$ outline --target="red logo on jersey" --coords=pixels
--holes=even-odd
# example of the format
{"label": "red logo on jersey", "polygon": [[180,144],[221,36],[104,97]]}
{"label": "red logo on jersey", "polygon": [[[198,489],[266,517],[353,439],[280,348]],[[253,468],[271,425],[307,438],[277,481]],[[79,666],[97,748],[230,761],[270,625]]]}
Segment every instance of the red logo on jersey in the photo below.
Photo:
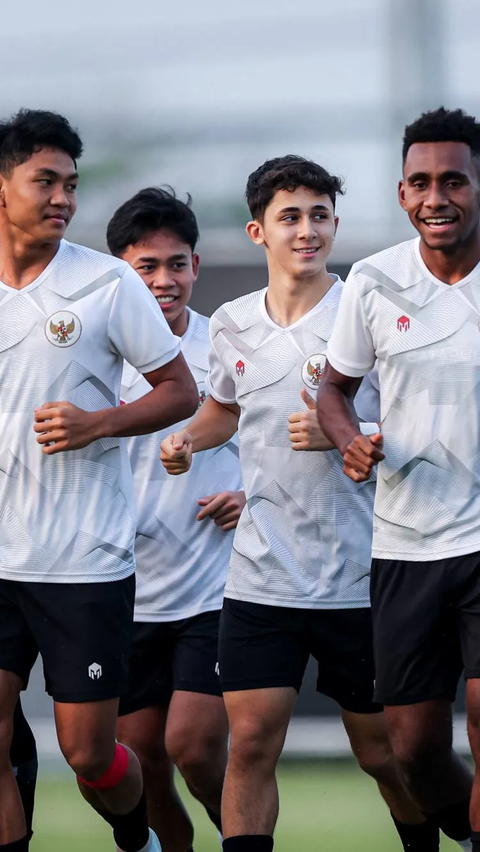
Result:
{"label": "red logo on jersey", "polygon": [[245,365],[243,361],[239,360],[236,364],[236,372],[238,376],[243,376],[245,371]]}
{"label": "red logo on jersey", "polygon": [[409,330],[410,326],[410,320],[407,316],[403,315],[397,320],[397,329],[401,332],[406,332]]}

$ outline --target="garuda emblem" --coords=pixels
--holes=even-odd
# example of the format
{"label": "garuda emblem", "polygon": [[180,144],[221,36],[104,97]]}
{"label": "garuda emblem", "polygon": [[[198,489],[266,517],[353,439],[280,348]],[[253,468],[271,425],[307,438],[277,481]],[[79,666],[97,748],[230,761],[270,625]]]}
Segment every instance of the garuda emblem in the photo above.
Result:
{"label": "garuda emblem", "polygon": [[63,345],[64,344],[70,342],[71,336],[75,329],[75,320],[72,318],[70,323],[66,324],[64,320],[60,319],[57,325],[51,320],[50,327],[50,331],[55,338],[56,342]]}
{"label": "garuda emblem", "polygon": [[302,374],[302,379],[305,385],[314,390],[318,389],[325,365],[326,361],[326,356],[323,354],[313,354],[303,364],[301,372]]}
{"label": "garuda emblem", "polygon": [[61,347],[67,347],[72,345],[79,339],[82,329],[80,321],[74,314],[59,311],[48,318],[45,327],[45,333],[49,341],[55,345]]}

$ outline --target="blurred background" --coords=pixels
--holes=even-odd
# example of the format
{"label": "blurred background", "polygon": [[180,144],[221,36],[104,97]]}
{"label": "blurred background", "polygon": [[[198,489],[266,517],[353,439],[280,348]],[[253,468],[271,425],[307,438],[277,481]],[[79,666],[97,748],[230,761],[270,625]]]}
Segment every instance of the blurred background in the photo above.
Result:
{"label": "blurred background", "polygon": [[[344,274],[354,260],[413,235],[397,203],[396,189],[401,170],[401,141],[404,125],[425,110],[443,104],[480,115],[480,94],[476,74],[480,41],[480,4],[475,0],[304,0],[300,5],[288,0],[186,0],[176,3],[159,0],[83,0],[77,5],[58,0],[24,0],[23,4],[2,3],[2,41],[0,71],[3,116],[23,106],[61,111],[80,131],[85,143],[78,211],[68,238],[104,250],[106,224],[118,205],[145,185],[171,184],[181,197],[190,191],[200,226],[202,270],[194,295],[194,306],[209,314],[225,300],[265,285],[264,254],[249,243],[243,231],[248,215],[243,196],[247,175],[267,158],[292,152],[310,157],[345,178],[346,196],[338,201],[341,224],[331,268]],[[347,760],[348,750],[335,705],[314,695],[314,667],[309,670],[290,733],[281,772],[282,804],[276,847],[281,852],[296,843],[308,852],[323,844],[330,850],[399,850],[398,842],[372,783]],[[111,849],[111,838],[76,794],[73,780],[62,766],[55,743],[49,702],[44,695],[40,670],[36,670],[24,704],[39,738],[42,771],[34,852]],[[217,838],[198,807],[191,806],[198,829],[197,852],[217,847]],[[465,725],[460,697],[456,727],[457,743],[466,751]]]}

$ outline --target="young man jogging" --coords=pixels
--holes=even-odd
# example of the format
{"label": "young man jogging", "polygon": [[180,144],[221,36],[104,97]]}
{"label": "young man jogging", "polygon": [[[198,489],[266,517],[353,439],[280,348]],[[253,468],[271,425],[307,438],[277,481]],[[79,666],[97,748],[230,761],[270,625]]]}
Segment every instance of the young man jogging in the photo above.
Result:
{"label": "young man jogging", "polygon": [[[462,667],[467,679],[468,729],[476,770],[470,809],[474,852],[480,852],[480,533],[480,489],[477,460],[479,456],[480,318],[480,123],[460,110],[439,109],[425,114],[406,128],[403,146],[403,176],[399,191],[400,202],[420,236],[355,264],[344,290],[336,324],[328,349],[328,364],[317,402],[321,426],[343,454],[345,471],[355,483],[366,482],[379,461],[373,540],[372,595],[376,667],[376,698],[384,704],[392,747],[413,795],[422,808],[451,837],[462,843],[469,834],[470,772],[452,750],[452,704]],[[361,438],[351,400],[362,377],[377,362],[381,402],[381,432],[369,439]]]}
{"label": "young man jogging", "polygon": [[[342,477],[342,460],[317,427],[313,398],[325,363],[325,354],[343,285],[326,267],[338,224],[334,204],[342,183],[319,166],[300,157],[290,156],[268,161],[249,177],[246,196],[253,217],[246,230],[256,244],[265,248],[269,274],[268,288],[223,305],[211,320],[212,355],[208,384],[211,396],[185,431],[171,435],[162,445],[162,460],[172,474],[189,466],[192,453],[215,445],[239,429],[240,455],[247,502],[236,531],[220,631],[220,674],[231,730],[231,744],[222,805],[225,852],[270,852],[278,810],[275,770],[310,653],[319,662],[317,690],[338,700],[353,750],[362,768],[376,779],[394,816],[406,850],[438,850],[438,830],[426,823],[401,786],[394,768],[381,710],[372,700],[374,678],[368,589],[374,483],[357,486]],[[356,397],[357,412],[364,421],[378,421],[378,392],[368,377]]]}
{"label": "young man jogging", "polygon": [[[168,431],[128,439],[127,446],[135,481],[137,513],[136,557],[136,592],[134,642],[127,695],[122,698],[117,733],[119,740],[132,748],[140,759],[144,776],[150,824],[160,838],[163,852],[184,852],[193,846],[193,827],[175,789],[172,763],[178,767],[192,793],[206,808],[217,829],[221,828],[220,809],[227,754],[228,724],[218,676],[218,626],[233,533],[245,501],[241,486],[237,441],[234,437],[219,448],[199,454],[189,475],[175,479],[169,477],[158,460],[158,450]],[[197,220],[192,210],[169,190],[145,188],[121,206],[108,225],[107,240],[111,253],[129,262],[148,286],[172,331],[181,339],[181,350],[197,383],[199,406],[205,401],[209,350],[208,319],[187,307],[199,269]],[[131,365],[125,365],[122,383],[122,400],[129,402],[139,399],[148,391],[148,383]],[[175,430],[183,429],[185,422],[175,425]]]}
{"label": "young man jogging", "polygon": [[[179,351],[179,341],[171,332],[139,276],[124,262],[64,241],[64,233],[76,209],[77,161],[83,148],[79,137],[62,116],[47,112],[27,110],[0,124],[0,422],[0,508],[1,514],[0,575],[0,850],[22,852],[29,847],[25,821],[9,758],[12,719],[18,699],[39,650],[43,660],[47,689],[55,701],[55,718],[60,747],[77,776],[83,794],[112,826],[118,850],[128,852],[159,850],[159,843],[148,829],[140,765],[132,752],[114,741],[118,699],[125,688],[131,638],[134,592],[134,494],[126,451],[120,436],[149,432],[175,421],[196,409],[196,386]],[[118,407],[123,358],[143,372],[153,389],[141,401]]]}

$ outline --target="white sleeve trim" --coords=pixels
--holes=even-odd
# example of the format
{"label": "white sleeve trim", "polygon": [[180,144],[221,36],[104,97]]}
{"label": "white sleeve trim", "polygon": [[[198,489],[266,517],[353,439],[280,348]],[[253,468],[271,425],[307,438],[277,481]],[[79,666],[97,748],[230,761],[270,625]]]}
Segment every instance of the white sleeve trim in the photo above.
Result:
{"label": "white sleeve trim", "polygon": [[230,405],[237,404],[237,399],[228,399],[221,396],[213,389],[207,374],[205,381],[206,388],[213,399],[221,404],[226,404]]}
{"label": "white sleeve trim", "polygon": [[139,373],[144,374],[152,372],[166,365],[175,359],[181,351],[181,341],[177,338],[173,338],[177,341],[175,348],[165,353],[159,358],[149,364],[135,367]]}
{"label": "white sleeve trim", "polygon": [[351,365],[344,364],[335,358],[327,348],[327,353],[326,353],[328,362],[336,371],[348,377],[357,378],[363,377],[371,370],[373,365],[369,365],[364,368],[355,367]]}

